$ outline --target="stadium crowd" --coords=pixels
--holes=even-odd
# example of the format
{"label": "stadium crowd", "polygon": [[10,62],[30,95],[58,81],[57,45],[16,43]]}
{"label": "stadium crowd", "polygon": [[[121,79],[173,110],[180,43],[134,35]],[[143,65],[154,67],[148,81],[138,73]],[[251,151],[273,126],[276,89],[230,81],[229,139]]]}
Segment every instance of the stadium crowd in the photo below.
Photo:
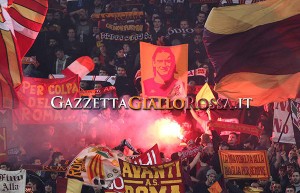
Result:
{"label": "stadium crowd", "polygon": [[[136,75],[140,67],[139,40],[125,42],[102,39],[98,21],[91,19],[92,14],[122,12],[134,12],[143,11],[145,15],[143,33],[151,33],[151,39],[145,41],[156,45],[167,46],[183,44],[189,44],[189,53],[188,70],[202,68],[206,69],[205,75],[188,77],[189,95],[194,96],[194,88],[205,84],[214,85],[215,71],[207,56],[202,40],[202,33],[206,19],[211,9],[220,5],[216,3],[201,4],[187,1],[171,1],[139,0],[135,1],[91,0],[78,0],[74,1],[58,0],[49,0],[49,9],[41,31],[33,46],[27,54],[28,57],[36,57],[36,63],[23,65],[23,69],[25,76],[40,78],[48,78],[52,74],[58,74],[80,56],[90,56],[96,65],[94,70],[88,75],[99,76],[116,76],[115,86],[117,98],[137,96],[141,93],[140,79]],[[264,107],[254,107],[246,111],[244,117],[244,124],[259,126],[263,131],[260,137],[243,134],[231,133],[226,136],[221,136],[216,131],[212,131],[211,135],[204,133],[205,129],[200,127],[188,112],[170,111],[162,111],[158,116],[164,117],[171,116],[183,126],[185,134],[183,141],[186,145],[185,149],[198,145],[202,147],[198,154],[192,159],[183,160],[182,164],[184,168],[186,192],[204,193],[217,179],[225,193],[244,192],[245,187],[255,187],[266,193],[287,193],[300,192],[300,174],[299,170],[300,158],[300,151],[295,145],[272,142],[271,138],[273,129],[273,107],[269,105]],[[19,146],[18,153],[9,157],[8,161],[0,164],[1,170],[17,170],[24,164],[57,166],[66,164],[66,160],[71,160],[84,148],[91,144],[103,144],[113,147],[119,145],[120,140],[131,138],[130,134],[125,130],[135,126],[134,124],[128,125],[127,119],[134,120],[134,114],[129,113],[122,109],[116,112],[109,108],[101,110],[83,113],[81,124],[69,126],[41,125],[39,130],[32,125],[18,126],[8,143],[9,147]],[[267,150],[271,175],[270,179],[258,180],[226,180],[222,178],[218,154],[218,150]],[[27,170],[27,185],[32,187],[33,193],[56,193],[56,180],[62,177],[64,173]],[[83,90],[97,89],[112,85],[107,82],[81,81],[80,86]],[[40,139],[27,143],[31,138],[32,132],[22,132],[22,127],[31,128]],[[180,158],[177,151],[168,158],[161,153],[163,160],[175,160]],[[102,190],[84,187],[82,192],[101,192]],[[66,127],[78,128],[76,132],[69,130],[62,130],[58,127],[68,128]],[[99,132],[98,128],[100,123],[108,132]],[[117,136],[108,142],[103,141],[110,136]],[[180,33],[168,33],[175,29],[181,29]],[[70,136],[69,141],[65,141],[65,136]],[[187,33],[188,29],[192,29],[192,33]]]}

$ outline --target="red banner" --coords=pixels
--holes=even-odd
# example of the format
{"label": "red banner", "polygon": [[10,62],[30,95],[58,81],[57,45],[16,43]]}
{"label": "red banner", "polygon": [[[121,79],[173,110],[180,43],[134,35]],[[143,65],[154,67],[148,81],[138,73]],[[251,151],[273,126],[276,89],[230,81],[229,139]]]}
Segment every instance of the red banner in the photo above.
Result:
{"label": "red banner", "polygon": [[184,187],[182,179],[182,173],[179,161],[165,163],[160,165],[142,166],[135,165],[121,160],[119,160],[122,176],[124,180],[124,184],[126,192],[153,192],[176,193],[184,193]]}
{"label": "red banner", "polygon": [[208,124],[208,126],[212,129],[216,130],[220,132],[222,131],[239,132],[248,134],[253,135],[259,137],[262,131],[261,129],[260,129],[256,126],[244,124],[240,124],[227,122],[217,121],[210,121]]}
{"label": "red banner", "polygon": [[190,148],[181,152],[181,154],[180,158],[183,159],[187,158],[188,157],[194,157],[200,150],[200,146],[196,146],[191,148]]}
{"label": "red banner", "polygon": [[74,76],[61,79],[47,79],[33,78],[25,77],[22,84],[19,88],[17,94],[20,100],[20,104],[18,108],[13,110],[13,116],[14,120],[20,124],[42,124],[59,123],[63,123],[74,122],[76,115],[78,111],[63,108],[62,110],[58,110],[54,109],[51,105],[52,99],[57,96],[62,97],[63,100],[57,100],[54,106],[60,106],[56,103],[66,104],[67,100],[71,100],[79,96],[79,86],[78,77]]}
{"label": "red banner", "polygon": [[161,164],[162,162],[160,155],[159,149],[157,144],[150,148],[149,150],[142,154],[138,157],[132,160],[132,163],[140,165],[152,165]]}
{"label": "red banner", "polygon": [[116,92],[116,90],[114,86],[107,86],[109,87],[104,87],[99,89],[89,90],[81,90],[80,92],[80,96],[82,97],[86,96],[87,97],[91,97],[97,95],[101,95],[105,94],[112,93],[114,97],[117,97]]}

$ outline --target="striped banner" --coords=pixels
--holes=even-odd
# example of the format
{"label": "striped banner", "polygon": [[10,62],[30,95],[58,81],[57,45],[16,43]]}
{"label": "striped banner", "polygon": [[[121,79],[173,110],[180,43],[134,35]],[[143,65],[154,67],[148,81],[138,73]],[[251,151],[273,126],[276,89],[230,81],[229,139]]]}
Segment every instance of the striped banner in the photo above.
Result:
{"label": "striped banner", "polygon": [[10,109],[16,107],[17,98],[14,89],[20,85],[22,81],[22,75],[21,60],[32,45],[39,32],[44,21],[48,6],[48,0],[15,0],[10,6],[9,2],[4,0],[5,1],[1,1],[0,12],[0,86],[0,109]]}
{"label": "striped banner", "polygon": [[203,40],[210,59],[217,71],[215,91],[230,99],[247,98],[252,98],[251,106],[260,106],[272,102],[279,102],[297,98],[300,94],[300,25],[299,21],[300,17],[300,1],[294,0],[269,0],[247,5],[230,6],[219,8],[214,8],[210,13],[205,25]]}

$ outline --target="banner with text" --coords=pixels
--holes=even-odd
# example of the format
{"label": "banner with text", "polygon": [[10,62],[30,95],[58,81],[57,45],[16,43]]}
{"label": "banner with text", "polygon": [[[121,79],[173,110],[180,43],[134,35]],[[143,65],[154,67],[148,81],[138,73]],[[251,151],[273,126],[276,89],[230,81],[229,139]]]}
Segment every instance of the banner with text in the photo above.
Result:
{"label": "banner with text", "polygon": [[26,170],[9,171],[1,170],[0,171],[0,192],[3,193],[20,193],[25,192],[26,176]]}
{"label": "banner with text", "polygon": [[100,36],[101,40],[125,41],[128,41],[143,40],[151,38],[151,36],[146,34],[144,28],[144,13],[142,12],[122,12],[120,13],[106,13],[94,15],[95,17],[99,18],[98,25],[101,31],[101,35]]}
{"label": "banner with text", "polygon": [[117,97],[116,92],[116,88],[113,86],[106,86],[108,87],[103,87],[99,89],[87,90],[80,90],[80,96],[83,97],[87,97],[91,98],[96,95],[101,96],[101,95],[110,93],[115,97]]}
{"label": "banner with text", "polygon": [[251,125],[234,123],[219,121],[210,121],[208,124],[208,126],[215,130],[216,130],[219,132],[223,131],[227,131],[239,133],[244,133],[252,135],[259,137],[262,131],[259,127]]}
{"label": "banner with text", "polygon": [[146,166],[142,165],[142,166],[131,164],[127,162],[119,160],[122,176],[124,180],[125,189],[127,193],[144,192],[153,192],[176,193],[184,193],[184,187],[182,179],[182,173],[179,161],[171,162],[166,163],[158,165]]}
{"label": "banner with text", "polygon": [[20,124],[44,124],[63,123],[74,122],[78,111],[67,109],[57,110],[52,107],[51,104],[53,97],[57,96],[61,96],[64,101],[63,103],[61,100],[56,100],[54,103],[55,106],[60,106],[59,102],[66,104],[67,100],[73,101],[71,100],[79,96],[79,87],[78,76],[59,79],[44,79],[36,78],[24,77],[22,84],[19,88],[17,92],[20,102],[19,108],[13,110],[13,115],[14,121]]}
{"label": "banner with text", "polygon": [[279,102],[274,102],[274,109],[273,128],[273,138],[272,138],[274,142],[277,142],[279,137],[281,134],[282,131],[282,135],[280,141],[280,142],[285,143],[290,143],[295,144],[294,132],[293,127],[292,119],[291,115],[287,121],[287,123],[283,129],[284,123],[285,123],[288,116],[291,111],[291,109],[288,101],[284,101],[286,102],[282,102],[278,103]]}
{"label": "banner with text", "polygon": [[141,33],[137,33],[130,35],[119,34],[111,33],[101,32],[100,34],[100,38],[103,40],[120,41],[134,41],[147,40],[151,40],[151,34],[147,33],[149,32]]}
{"label": "banner with text", "polygon": [[99,14],[95,13],[91,15],[91,18],[95,20],[101,20],[116,21],[133,20],[138,19],[142,19],[144,17],[144,13],[142,12],[116,12],[114,13],[101,13]]}
{"label": "banner with text", "polygon": [[188,158],[189,157],[193,157],[197,155],[197,154],[201,149],[201,147],[199,146],[194,146],[196,147],[189,148],[185,150],[182,151],[180,157],[182,159]]}
{"label": "banner with text", "polygon": [[261,150],[253,151],[242,151],[224,150],[220,150],[219,153],[221,169],[225,179],[268,179],[270,176],[270,170],[268,161],[266,151],[259,151]]}
{"label": "banner with text", "polygon": [[[144,153],[132,159],[132,163],[139,165],[149,165],[162,164],[162,161],[160,155],[159,149],[157,144]],[[110,189],[105,191],[106,193],[115,192],[125,192],[124,182],[122,176],[120,176],[116,178],[108,189]]]}
{"label": "banner with text", "polygon": [[133,159],[132,162],[132,163],[140,165],[152,165],[161,164],[162,162],[160,155],[159,149],[157,144],[155,145],[144,153],[142,154],[138,157]]}

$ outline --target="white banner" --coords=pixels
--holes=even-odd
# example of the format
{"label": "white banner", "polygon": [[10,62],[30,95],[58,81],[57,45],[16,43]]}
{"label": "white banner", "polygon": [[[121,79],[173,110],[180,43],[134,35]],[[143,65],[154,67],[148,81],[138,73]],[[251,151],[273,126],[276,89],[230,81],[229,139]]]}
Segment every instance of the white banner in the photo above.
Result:
{"label": "white banner", "polygon": [[0,192],[3,193],[21,193],[25,192],[26,176],[26,170],[10,171],[0,170]]}
{"label": "white banner", "polygon": [[283,129],[283,126],[288,116],[291,109],[288,101],[284,102],[279,102],[281,103],[274,102],[274,110],[273,129],[273,141],[276,142],[277,142],[282,130],[283,130],[283,132],[280,142],[284,143],[288,143],[295,144],[295,141],[293,128],[291,116],[289,118],[285,127]]}

